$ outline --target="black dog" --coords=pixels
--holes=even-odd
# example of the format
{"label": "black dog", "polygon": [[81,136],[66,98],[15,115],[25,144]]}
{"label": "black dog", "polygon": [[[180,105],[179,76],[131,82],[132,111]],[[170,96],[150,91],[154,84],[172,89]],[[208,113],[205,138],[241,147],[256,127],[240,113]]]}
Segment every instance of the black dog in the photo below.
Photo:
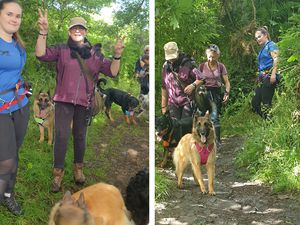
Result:
{"label": "black dog", "polygon": [[172,118],[168,110],[166,113],[161,116],[156,118],[155,121],[155,125],[156,135],[158,142],[163,141],[164,152],[163,155],[163,159],[160,164],[161,167],[164,167],[166,165],[168,158],[171,154],[179,142],[182,136],[183,136],[188,133],[192,133],[192,128],[193,118],[189,117],[178,120],[174,118]]}
{"label": "black dog", "polygon": [[201,85],[197,87],[195,91],[194,99],[196,110],[197,111],[202,115],[203,117],[208,110],[211,115],[213,117],[217,115],[217,107],[215,103],[216,102],[213,102],[211,94],[207,90],[204,85]]}
{"label": "black dog", "polygon": [[148,167],[144,169],[139,171],[135,176],[131,178],[128,185],[126,189],[126,197],[125,201],[126,207],[131,213],[134,221],[136,225],[145,225],[149,223],[149,172]]}
{"label": "black dog", "polygon": [[111,122],[115,122],[114,121],[111,114],[111,107],[113,102],[121,107],[125,117],[126,122],[130,125],[131,121],[135,124],[137,124],[136,120],[135,122],[134,110],[139,104],[139,102],[137,98],[124,91],[118,89],[112,88],[108,88],[104,90],[100,85],[100,83],[97,84],[97,85],[101,92],[106,95],[105,102],[104,101],[105,109],[105,113]]}

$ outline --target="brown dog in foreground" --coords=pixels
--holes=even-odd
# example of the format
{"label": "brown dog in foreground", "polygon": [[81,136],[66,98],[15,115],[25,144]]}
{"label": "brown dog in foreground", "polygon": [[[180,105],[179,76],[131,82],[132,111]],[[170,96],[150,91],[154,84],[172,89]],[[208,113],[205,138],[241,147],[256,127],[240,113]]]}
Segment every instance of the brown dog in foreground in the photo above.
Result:
{"label": "brown dog in foreground", "polygon": [[187,134],[182,137],[179,143],[175,149],[173,155],[173,161],[176,168],[175,172],[178,180],[178,188],[182,188],[183,173],[189,162],[192,167],[195,182],[200,185],[200,190],[202,193],[206,193],[206,189],[204,183],[201,171],[201,165],[206,165],[208,176],[208,193],[211,195],[215,195],[214,188],[215,165],[216,159],[216,152],[215,133],[213,125],[209,118],[208,112],[203,118],[197,112],[193,120],[193,126],[192,133]]}
{"label": "brown dog in foreground", "polygon": [[51,99],[50,92],[44,92],[40,91],[34,101],[33,109],[35,121],[38,123],[40,132],[40,137],[39,141],[41,144],[44,140],[44,131],[46,127],[48,131],[48,144],[51,145],[53,141],[53,137],[54,119],[54,106]]}
{"label": "brown dog in foreground", "polygon": [[68,191],[61,202],[56,204],[52,209],[48,225],[119,225],[134,225],[130,212],[126,208],[124,201],[120,192],[115,186],[103,183],[98,183],[96,184],[85,188],[80,191],[75,193],[71,196],[70,192]]}

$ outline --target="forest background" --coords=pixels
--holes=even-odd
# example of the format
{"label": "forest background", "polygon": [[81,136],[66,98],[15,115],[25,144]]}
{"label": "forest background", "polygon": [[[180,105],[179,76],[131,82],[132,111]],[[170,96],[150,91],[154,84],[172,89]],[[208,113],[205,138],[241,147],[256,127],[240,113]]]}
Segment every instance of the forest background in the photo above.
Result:
{"label": "forest background", "polygon": [[[134,75],[135,63],[143,53],[143,47],[149,43],[149,0],[143,0],[50,0],[20,0],[23,9],[22,22],[20,30],[20,34],[26,45],[27,59],[23,75],[26,81],[32,83],[33,95],[30,100],[32,109],[33,100],[38,94],[40,90],[54,92],[56,72],[55,63],[47,63],[38,61],[35,56],[35,46],[39,30],[37,23],[38,17],[38,8],[48,9],[49,31],[46,42],[48,46],[67,42],[69,21],[72,17],[81,16],[87,20],[88,32],[87,39],[93,44],[101,43],[103,52],[106,58],[113,58],[113,49],[118,37],[125,37],[124,43],[125,47],[121,61],[121,68],[118,77],[113,79],[108,79],[107,87],[114,87],[128,92],[138,97],[139,92],[139,85]],[[31,110],[31,116],[26,137],[21,149],[19,170],[16,187],[16,197],[25,212],[24,216],[18,217],[13,216],[4,207],[0,207],[0,224],[23,225],[36,225],[47,224],[50,211],[53,205],[62,198],[62,192],[55,194],[51,193],[53,146],[47,146],[47,135],[44,143],[39,144],[39,128],[35,122]],[[93,121],[89,128],[85,161],[95,161],[94,147],[95,143],[106,135],[111,135],[111,147],[118,146],[122,132],[117,135],[113,135],[102,128],[108,123],[104,114],[99,114]],[[90,185],[100,181],[107,181],[107,170],[111,169],[112,163],[108,163],[84,168],[88,179],[86,185]],[[82,187],[74,185],[72,174],[73,147],[70,139],[66,158],[65,175],[63,183],[65,190],[75,191]],[[112,17],[99,20],[100,13],[103,7],[113,7],[114,11]],[[143,127],[132,129],[130,136],[134,137],[142,134]],[[121,117],[121,108],[113,105],[113,111]],[[119,128],[128,133],[128,127],[121,124]],[[112,23],[105,23],[109,18]]]}
{"label": "forest background", "polygon": [[[156,91],[155,95],[156,103],[155,110],[157,115],[161,114],[160,103],[161,71],[164,60],[164,53],[163,48],[164,44],[170,41],[176,41],[180,50],[193,56],[198,64],[206,61],[204,51],[208,45],[213,43],[219,45],[221,52],[220,61],[226,65],[231,85],[230,98],[229,104],[223,105],[222,120],[222,137],[237,135],[246,138],[243,147],[235,161],[237,176],[242,176],[252,180],[259,179],[271,185],[274,191],[300,191],[300,104],[299,75],[300,67],[299,63],[300,43],[300,1],[282,0],[181,0],[176,1],[168,0],[157,0],[155,7],[155,80]],[[280,53],[280,63],[279,67],[283,78],[274,96],[271,121],[264,121],[252,112],[250,107],[251,99],[254,94],[257,66],[257,55],[260,49],[254,38],[255,29],[261,26],[267,26],[271,35],[271,39],[279,45]],[[170,185],[161,173],[156,171],[156,199],[164,199],[170,194]],[[156,145],[156,161],[160,161],[162,149],[161,145]]]}

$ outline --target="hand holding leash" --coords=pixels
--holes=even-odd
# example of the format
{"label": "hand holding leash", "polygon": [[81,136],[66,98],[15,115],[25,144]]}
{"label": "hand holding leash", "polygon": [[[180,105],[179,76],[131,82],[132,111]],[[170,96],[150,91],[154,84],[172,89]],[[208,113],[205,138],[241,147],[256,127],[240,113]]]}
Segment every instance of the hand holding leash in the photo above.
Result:
{"label": "hand holding leash", "polygon": [[40,31],[39,32],[40,35],[47,35],[48,31],[48,13],[46,8],[44,11],[44,15],[41,9],[39,8],[38,10],[39,14],[38,23]]}

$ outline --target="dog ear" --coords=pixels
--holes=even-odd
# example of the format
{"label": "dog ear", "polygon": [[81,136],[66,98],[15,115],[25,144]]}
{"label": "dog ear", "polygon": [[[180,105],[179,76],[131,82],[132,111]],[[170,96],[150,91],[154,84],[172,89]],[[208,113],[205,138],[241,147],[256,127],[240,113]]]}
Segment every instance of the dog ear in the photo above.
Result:
{"label": "dog ear", "polygon": [[49,97],[50,98],[51,98],[50,91],[49,89],[47,92],[47,93]]}
{"label": "dog ear", "polygon": [[209,119],[210,118],[209,114],[209,110],[207,110],[205,114],[205,117]]}
{"label": "dog ear", "polygon": [[78,206],[79,207],[83,209],[86,208],[85,200],[84,195],[83,191],[82,193],[81,191],[79,198],[76,202]]}
{"label": "dog ear", "polygon": [[62,204],[73,204],[74,202],[73,197],[72,199],[71,192],[69,191],[67,191],[64,195],[62,202]]}
{"label": "dog ear", "polygon": [[40,89],[39,94],[42,93],[42,89]]}

